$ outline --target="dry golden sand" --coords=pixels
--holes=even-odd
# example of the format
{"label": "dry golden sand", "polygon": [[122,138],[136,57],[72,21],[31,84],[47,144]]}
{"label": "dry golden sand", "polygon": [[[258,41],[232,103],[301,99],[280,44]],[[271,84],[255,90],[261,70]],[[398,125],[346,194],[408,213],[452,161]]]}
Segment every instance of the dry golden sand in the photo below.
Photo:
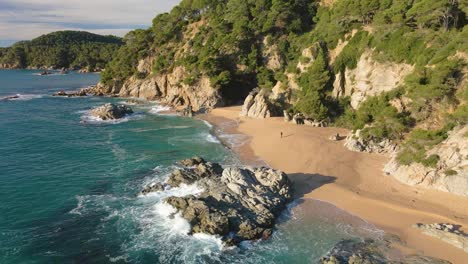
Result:
{"label": "dry golden sand", "polygon": [[[328,139],[333,134],[347,135],[348,131],[344,129],[332,128],[313,128],[286,123],[280,118],[273,118],[262,120],[255,120],[247,118],[239,118],[240,106],[217,109],[201,118],[221,128],[228,122],[235,125],[223,129],[228,133],[241,133],[249,137],[248,144],[235,149],[244,161],[256,161],[260,158],[273,168],[282,170],[289,174],[299,192],[302,196],[329,202],[370,222],[388,233],[398,235],[406,246],[397,246],[407,253],[418,253],[447,260],[456,264],[468,264],[468,254],[461,250],[434,238],[422,234],[411,226],[416,223],[437,223],[446,222],[468,226],[468,199],[446,193],[404,185],[382,172],[383,165],[389,160],[387,156],[376,154],[357,153],[348,150],[343,146],[343,142],[335,142]],[[282,131],[285,138],[279,138]]]}

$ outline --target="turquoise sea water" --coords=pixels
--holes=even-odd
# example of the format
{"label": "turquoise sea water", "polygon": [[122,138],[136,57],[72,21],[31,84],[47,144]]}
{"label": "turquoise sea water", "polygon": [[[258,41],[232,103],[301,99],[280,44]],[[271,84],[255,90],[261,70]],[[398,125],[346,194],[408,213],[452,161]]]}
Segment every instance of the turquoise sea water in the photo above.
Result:
{"label": "turquoise sea water", "polygon": [[88,109],[112,101],[124,101],[119,99],[89,97],[83,98],[56,98],[49,95],[58,90],[73,90],[95,84],[100,76],[95,74],[79,74],[39,76],[33,71],[0,71],[0,98],[20,94],[18,99],[0,101],[0,263],[314,263],[337,242],[344,238],[376,237],[381,233],[361,220],[324,203],[310,200],[294,202],[281,218],[273,238],[268,241],[244,244],[239,249],[223,249],[218,238],[203,235],[187,236],[189,226],[183,219],[167,217],[173,209],[161,202],[168,195],[184,195],[199,192],[195,185],[143,197],[137,195],[147,183],[166,178],[175,161],[197,155],[225,164],[238,164],[237,158],[212,135],[212,127],[201,121],[175,116],[159,114],[156,102],[134,107],[136,113],[118,122],[101,122],[91,119],[87,114]]}

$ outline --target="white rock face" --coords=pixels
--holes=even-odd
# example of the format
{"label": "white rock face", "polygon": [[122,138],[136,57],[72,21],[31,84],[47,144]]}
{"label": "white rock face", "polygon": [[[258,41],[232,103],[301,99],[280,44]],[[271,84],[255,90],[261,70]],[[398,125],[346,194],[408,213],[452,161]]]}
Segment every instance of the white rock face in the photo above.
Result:
{"label": "white rock face", "polygon": [[369,97],[378,95],[384,92],[390,91],[396,88],[403,83],[406,76],[413,71],[414,67],[407,64],[385,63],[380,63],[373,60],[371,51],[364,52],[359,60],[356,68],[352,70],[346,69],[344,73],[338,73],[335,78],[333,95],[336,97],[347,96],[351,96],[351,106],[355,109],[357,109],[359,105]]}
{"label": "white rock face", "polygon": [[436,154],[441,158],[436,168],[428,168],[420,164],[414,163],[408,166],[398,164],[395,154],[392,159],[384,168],[385,173],[394,177],[398,180],[406,184],[414,186],[420,186],[447,192],[463,196],[468,196],[468,126],[455,128],[450,134],[447,140],[438,145],[426,153],[430,155]]}
{"label": "white rock face", "polygon": [[152,67],[152,63],[154,59],[153,57],[147,57],[147,58],[140,60],[137,67],[138,72],[143,73],[151,73]]}
{"label": "white rock face", "polygon": [[255,90],[250,93],[245,100],[241,111],[240,116],[260,119],[277,116],[281,116],[281,109],[277,109],[278,107],[272,104],[272,101],[278,101],[281,95],[274,93],[269,94],[268,90],[262,89],[260,90]]}

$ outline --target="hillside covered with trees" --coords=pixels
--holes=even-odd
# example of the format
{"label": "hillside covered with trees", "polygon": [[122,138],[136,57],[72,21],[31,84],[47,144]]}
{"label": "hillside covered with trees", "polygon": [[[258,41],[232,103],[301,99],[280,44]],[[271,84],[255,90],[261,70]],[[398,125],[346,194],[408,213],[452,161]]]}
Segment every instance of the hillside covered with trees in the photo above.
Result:
{"label": "hillside covered with trees", "polygon": [[114,36],[103,36],[87,32],[75,31],[60,31],[44,35],[29,41],[20,41],[8,48],[4,48],[0,49],[0,65],[6,68],[47,68],[51,67],[56,68],[88,68],[92,70],[96,68],[103,68],[112,59],[113,55],[123,44],[122,39]]}
{"label": "hillside covered with trees", "polygon": [[[468,90],[465,78],[468,53],[467,2],[459,0],[347,0],[325,1],[301,0],[184,0],[169,13],[158,15],[149,29],[132,31],[124,38],[125,44],[107,67],[107,71],[102,76],[102,82],[109,87],[119,86],[130,78],[143,79],[170,73],[178,67],[183,67],[187,72],[181,85],[193,86],[203,77],[209,78],[211,86],[219,90],[226,103],[236,103],[246,97],[249,91],[257,87],[271,91],[277,85],[287,94],[287,100],[271,102],[292,113],[301,113],[314,120],[325,120],[332,125],[362,130],[363,137],[377,141],[390,140],[403,146],[398,158],[402,164],[421,163],[428,167],[437,165],[438,157],[426,155],[426,150],[447,138],[447,133],[456,126],[466,125],[468,116]],[[407,65],[409,73],[401,77],[403,81],[385,91],[367,96],[357,107],[352,107],[350,96],[353,90],[341,95],[334,94],[337,79],[355,69],[365,56],[371,57],[373,64],[392,65]],[[151,60],[151,71],[139,71],[140,60]]]}

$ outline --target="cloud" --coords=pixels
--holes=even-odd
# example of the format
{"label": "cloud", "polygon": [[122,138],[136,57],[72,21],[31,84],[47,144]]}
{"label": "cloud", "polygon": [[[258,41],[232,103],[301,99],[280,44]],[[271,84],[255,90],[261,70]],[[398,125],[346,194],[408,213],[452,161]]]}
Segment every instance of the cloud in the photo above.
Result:
{"label": "cloud", "polygon": [[70,0],[66,1],[60,0],[0,0],[0,43],[7,43],[16,40],[26,40],[55,31],[62,30],[83,30],[100,34],[111,34],[122,36],[131,29],[140,28],[144,28],[150,26],[152,20],[157,14],[170,11],[172,7],[178,4],[181,0],[96,0]]}

